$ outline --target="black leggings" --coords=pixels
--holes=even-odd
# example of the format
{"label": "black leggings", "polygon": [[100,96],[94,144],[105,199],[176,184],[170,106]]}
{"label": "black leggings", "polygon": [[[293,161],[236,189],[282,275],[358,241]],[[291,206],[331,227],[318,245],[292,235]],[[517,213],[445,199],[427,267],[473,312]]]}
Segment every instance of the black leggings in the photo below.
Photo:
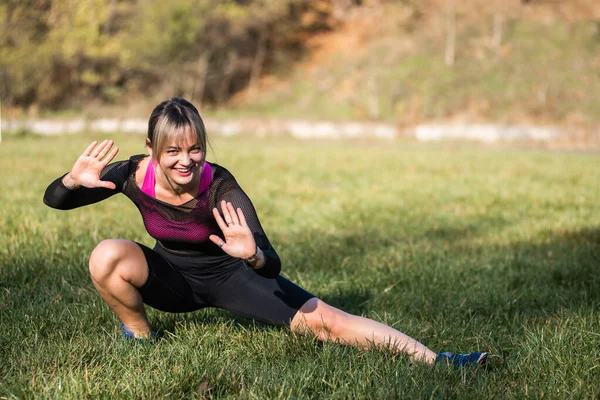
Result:
{"label": "black leggings", "polygon": [[291,321],[298,311],[313,295],[283,277],[267,278],[261,276],[239,259],[228,258],[227,263],[218,268],[207,268],[202,257],[174,254],[157,245],[154,250],[138,243],[144,253],[148,266],[148,280],[139,290],[145,304],[162,311],[175,313],[195,311],[205,307],[218,307],[261,322],[281,326],[290,326]]}

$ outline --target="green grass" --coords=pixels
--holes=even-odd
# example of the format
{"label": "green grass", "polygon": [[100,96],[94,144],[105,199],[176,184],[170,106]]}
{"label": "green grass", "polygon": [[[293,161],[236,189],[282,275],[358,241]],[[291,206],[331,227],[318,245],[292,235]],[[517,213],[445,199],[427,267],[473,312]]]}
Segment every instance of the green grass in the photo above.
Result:
{"label": "green grass", "polygon": [[[84,136],[45,138],[8,136],[0,146],[0,397],[12,398],[382,398],[598,398],[600,377],[600,163],[597,155],[478,148],[462,145],[428,147],[407,143],[300,142],[284,140],[257,141],[215,138],[209,159],[227,166],[252,198],[266,230],[283,261],[283,273],[334,306],[390,324],[425,343],[435,351],[489,351],[500,356],[496,368],[488,372],[458,371],[410,364],[406,358],[383,351],[362,351],[293,334],[286,330],[253,323],[216,309],[178,315],[149,311],[150,323],[163,334],[157,343],[125,343],[119,339],[118,322],[94,290],[87,273],[87,258],[96,243],[105,238],[123,237],[151,244],[136,209],[123,195],[69,213],[50,209],[41,202],[45,187],[68,168],[92,138]],[[114,136],[123,150],[118,158],[143,151],[143,136]]]}

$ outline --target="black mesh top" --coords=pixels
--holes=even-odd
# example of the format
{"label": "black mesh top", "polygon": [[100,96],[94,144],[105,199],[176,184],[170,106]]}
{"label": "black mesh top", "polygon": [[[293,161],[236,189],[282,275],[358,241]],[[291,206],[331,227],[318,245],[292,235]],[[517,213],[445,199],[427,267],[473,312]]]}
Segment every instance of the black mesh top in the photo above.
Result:
{"label": "black mesh top", "polygon": [[270,243],[260,223],[253,205],[230,172],[217,164],[210,163],[213,170],[213,179],[208,188],[191,200],[181,205],[176,206],[161,201],[144,193],[136,183],[135,176],[139,163],[147,155],[135,155],[129,159],[109,164],[102,172],[100,179],[115,183],[116,189],[82,187],[74,190],[67,189],[63,184],[61,177],[52,182],[46,190],[44,197],[44,204],[57,209],[67,210],[95,203],[122,192],[134,203],[141,213],[147,231],[161,246],[170,251],[178,253],[199,256],[207,256],[207,260],[230,260],[233,258],[208,239],[213,234],[223,237],[222,232],[215,220],[211,210],[223,200],[231,202],[235,209],[241,208],[256,242],[266,256],[266,264],[256,271],[262,275],[273,277],[280,273],[280,259]]}

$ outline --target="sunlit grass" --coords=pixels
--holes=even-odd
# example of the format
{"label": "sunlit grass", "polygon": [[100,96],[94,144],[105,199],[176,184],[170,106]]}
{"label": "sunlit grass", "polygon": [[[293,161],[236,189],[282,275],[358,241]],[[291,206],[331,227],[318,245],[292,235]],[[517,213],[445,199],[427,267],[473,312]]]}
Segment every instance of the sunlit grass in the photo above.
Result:
{"label": "sunlit grass", "polygon": [[[337,307],[388,323],[439,351],[486,350],[498,355],[500,363],[492,372],[474,373],[412,365],[403,357],[379,351],[364,352],[291,334],[288,330],[259,325],[215,309],[180,316],[150,311],[151,324],[162,333],[157,343],[124,343],[119,339],[118,322],[96,293],[87,274],[87,257],[99,240],[120,236],[152,245],[136,209],[124,196],[66,213],[45,207],[41,201],[46,185],[67,170],[92,137],[68,136],[55,138],[5,137],[0,147],[0,383],[0,395],[12,398],[159,398],[238,397],[249,398],[310,398],[387,397],[414,398],[562,397],[593,398],[599,397],[600,365],[600,212],[600,159],[593,155],[486,149],[452,145],[453,149],[396,143],[299,142],[283,140],[215,139],[209,159],[228,167],[251,197],[267,233],[283,261],[283,274]],[[143,151],[143,137],[116,135],[122,158]]]}

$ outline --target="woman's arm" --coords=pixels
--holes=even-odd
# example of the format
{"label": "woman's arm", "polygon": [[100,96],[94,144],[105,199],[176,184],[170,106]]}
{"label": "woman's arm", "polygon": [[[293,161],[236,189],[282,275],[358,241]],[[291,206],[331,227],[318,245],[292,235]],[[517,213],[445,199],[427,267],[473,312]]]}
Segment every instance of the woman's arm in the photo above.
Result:
{"label": "woman's arm", "polygon": [[107,165],[117,154],[118,148],[111,149],[113,141],[104,141],[96,148],[97,142],[93,142],[76,161],[71,171],[51,183],[46,190],[43,200],[45,204],[53,208],[67,210],[98,202],[122,191],[123,186],[128,176],[129,168],[129,161],[122,161]]}
{"label": "woman's arm", "polygon": [[[238,257],[245,259],[247,264],[256,270],[261,275],[267,277],[275,277],[281,272],[281,262],[279,256],[271,245],[261,225],[252,202],[246,194],[240,187],[234,179],[223,181],[218,191],[215,202],[221,209],[223,217],[217,211],[214,215],[227,238],[228,231],[242,234],[241,229],[238,229],[238,225],[247,226],[251,233],[255,243],[255,246],[248,245],[244,246],[243,254],[238,255]],[[223,207],[223,202],[225,202],[225,207],[229,207],[229,211]],[[226,223],[233,220],[234,224],[230,225]],[[218,240],[213,240],[215,243],[219,244]],[[225,245],[222,249],[226,250]]]}

